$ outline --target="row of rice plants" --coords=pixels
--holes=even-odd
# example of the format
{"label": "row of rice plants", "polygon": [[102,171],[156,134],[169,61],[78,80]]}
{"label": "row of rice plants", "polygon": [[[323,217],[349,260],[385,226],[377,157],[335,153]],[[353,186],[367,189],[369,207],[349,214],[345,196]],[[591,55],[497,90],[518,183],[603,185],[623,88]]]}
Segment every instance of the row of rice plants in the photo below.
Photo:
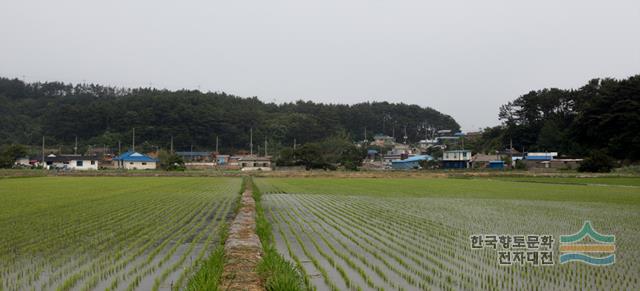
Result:
{"label": "row of rice plants", "polygon": [[248,190],[252,191],[252,196],[254,199],[256,207],[256,232],[261,242],[263,252],[263,256],[257,267],[258,272],[264,281],[264,287],[266,290],[273,291],[287,290],[292,291],[305,290],[309,289],[308,282],[304,280],[302,271],[278,253],[274,245],[274,236],[271,223],[267,220],[262,203],[262,193],[258,187],[253,182],[252,177],[245,177],[243,181]]}

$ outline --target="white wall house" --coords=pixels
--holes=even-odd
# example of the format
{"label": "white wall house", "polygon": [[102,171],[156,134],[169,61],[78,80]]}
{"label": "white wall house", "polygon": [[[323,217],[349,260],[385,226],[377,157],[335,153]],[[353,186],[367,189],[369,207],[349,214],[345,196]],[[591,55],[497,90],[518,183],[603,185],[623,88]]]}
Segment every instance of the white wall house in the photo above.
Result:
{"label": "white wall house", "polygon": [[70,160],[69,165],[70,168],[74,170],[98,170],[99,164],[99,162],[97,158],[93,159],[79,158],[78,159],[74,159]]}
{"label": "white wall house", "polygon": [[472,154],[470,150],[454,150],[450,151],[444,151],[442,160],[447,161],[467,161],[471,160],[472,156]]}
{"label": "white wall house", "polygon": [[99,164],[99,159],[95,156],[68,155],[62,155],[58,156],[54,155],[50,155],[45,157],[45,161],[47,169],[55,169],[78,170],[98,170]]}
{"label": "white wall house", "polygon": [[271,164],[271,159],[272,158],[268,157],[246,156],[239,159],[239,163],[242,171],[272,171]]}

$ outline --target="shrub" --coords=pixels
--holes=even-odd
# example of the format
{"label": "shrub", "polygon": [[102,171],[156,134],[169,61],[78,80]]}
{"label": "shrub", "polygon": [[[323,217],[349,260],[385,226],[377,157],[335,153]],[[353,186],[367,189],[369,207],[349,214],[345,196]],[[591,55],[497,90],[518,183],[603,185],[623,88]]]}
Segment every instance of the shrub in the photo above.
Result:
{"label": "shrub", "polygon": [[593,151],[588,157],[583,160],[578,169],[578,171],[583,172],[611,172],[614,166],[614,162],[612,158],[605,153],[601,151]]}

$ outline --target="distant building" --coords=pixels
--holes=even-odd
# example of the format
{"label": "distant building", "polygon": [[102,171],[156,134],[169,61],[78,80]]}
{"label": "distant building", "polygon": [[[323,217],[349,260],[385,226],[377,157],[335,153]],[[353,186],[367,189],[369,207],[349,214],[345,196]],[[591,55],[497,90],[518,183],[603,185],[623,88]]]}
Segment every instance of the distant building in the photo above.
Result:
{"label": "distant building", "polygon": [[176,152],[176,155],[180,156],[185,162],[213,162],[214,160],[213,158],[214,156],[212,152],[201,152],[185,151],[183,152]]}
{"label": "distant building", "polygon": [[221,166],[226,165],[230,162],[229,161],[230,156],[228,155],[216,155],[216,161],[217,165]]}
{"label": "distant building", "polygon": [[228,158],[228,161],[227,166],[234,167],[240,167],[240,159],[244,157],[244,155],[233,155]]}
{"label": "distant building", "polygon": [[137,152],[129,151],[118,156],[113,159],[117,168],[126,169],[138,169],[142,170],[147,169],[156,169],[158,165],[158,160]]}
{"label": "distant building", "polygon": [[[503,155],[497,154],[491,155],[481,154],[477,154],[472,157],[471,162],[471,167],[474,168],[490,168],[492,162],[502,161]],[[504,162],[503,165],[504,167]]]}
{"label": "distant building", "polygon": [[258,170],[265,171],[272,171],[271,164],[271,157],[246,156],[243,157],[239,158],[238,162],[239,162],[242,171],[254,171]]}
{"label": "distant building", "polygon": [[530,152],[526,154],[524,158],[525,160],[536,161],[549,161],[554,159],[554,157],[558,156],[558,152]]}
{"label": "distant building", "polygon": [[453,150],[451,151],[446,151],[443,153],[442,164],[443,168],[448,169],[456,169],[469,168],[472,156],[471,150]]}
{"label": "distant building", "polygon": [[558,154],[557,152],[528,152],[523,156],[522,160],[528,168],[550,168],[549,162],[553,160]]}
{"label": "distant building", "polygon": [[32,165],[30,160],[29,157],[19,157],[21,158],[17,158],[14,164],[17,166],[25,167],[29,167]]}
{"label": "distant building", "polygon": [[505,165],[504,161],[500,160],[493,160],[492,162],[491,160],[487,166],[487,168],[492,169],[504,169]]}
{"label": "distant building", "polygon": [[548,168],[565,169],[577,169],[580,165],[583,160],[584,159],[581,159],[559,158],[561,159],[554,159],[548,162]]}
{"label": "distant building", "polygon": [[57,156],[53,154],[49,154],[51,155],[46,156],[44,160],[46,165],[46,168],[51,169],[57,169],[80,170],[98,170],[99,164],[99,158],[96,156],[68,155],[61,155]]}
{"label": "distant building", "polygon": [[391,161],[391,165],[392,169],[397,170],[399,170],[420,169],[420,162],[423,161],[429,161],[434,159],[431,156],[427,155],[417,155],[412,157],[401,160],[395,160]]}

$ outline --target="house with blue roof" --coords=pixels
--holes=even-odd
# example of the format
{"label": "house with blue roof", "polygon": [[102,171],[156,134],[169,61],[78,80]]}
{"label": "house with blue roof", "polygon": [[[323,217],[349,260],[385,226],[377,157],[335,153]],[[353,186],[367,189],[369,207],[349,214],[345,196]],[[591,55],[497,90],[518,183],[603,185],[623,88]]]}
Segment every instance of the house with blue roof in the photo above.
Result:
{"label": "house with blue roof", "polygon": [[431,156],[427,155],[417,155],[404,159],[393,160],[392,159],[391,164],[392,169],[397,170],[421,169],[420,162],[423,161],[429,161],[434,159]]}
{"label": "house with blue roof", "polygon": [[144,154],[139,153],[134,151],[128,151],[114,158],[113,160],[115,164],[116,168],[127,169],[156,169],[159,161]]}

